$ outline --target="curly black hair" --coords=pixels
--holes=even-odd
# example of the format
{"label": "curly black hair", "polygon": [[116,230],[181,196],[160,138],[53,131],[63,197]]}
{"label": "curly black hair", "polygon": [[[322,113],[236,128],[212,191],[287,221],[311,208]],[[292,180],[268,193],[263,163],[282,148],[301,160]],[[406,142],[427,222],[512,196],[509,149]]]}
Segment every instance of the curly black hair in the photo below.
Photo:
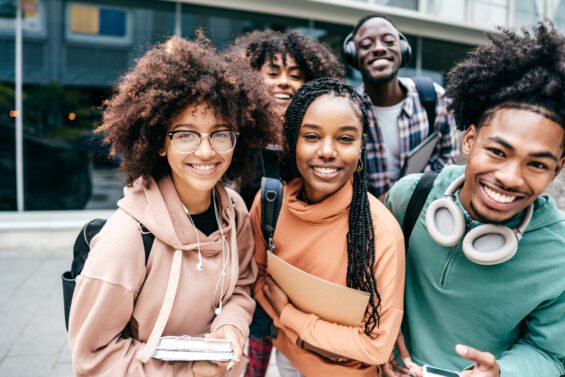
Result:
{"label": "curly black hair", "polygon": [[304,73],[306,82],[315,79],[328,76],[335,77],[343,77],[345,71],[343,66],[328,49],[318,40],[304,35],[297,30],[290,30],[283,33],[267,29],[262,31],[254,31],[246,34],[236,39],[235,43],[230,49],[228,54],[236,53],[243,53],[249,60],[250,66],[256,70],[260,70],[264,63],[272,61],[275,53],[281,53],[284,63],[288,54],[295,59],[300,68]]}
{"label": "curly black hair", "polygon": [[449,107],[453,110],[458,130],[465,130],[472,124],[478,128],[491,118],[498,109],[505,108],[525,109],[536,112],[556,122],[565,128],[565,37],[556,29],[550,21],[546,20],[528,28],[523,26],[521,33],[513,29],[498,27],[502,35],[489,34],[490,44],[474,49],[466,59],[460,62],[448,72],[447,79],[446,94],[453,100]]}
{"label": "curly black hair", "polygon": [[[364,333],[373,338],[372,332],[378,325],[380,315],[378,310],[381,300],[377,287],[374,272],[375,257],[374,230],[367,190],[367,181],[365,171],[356,171],[353,175],[353,192],[349,216],[349,229],[347,235],[347,250],[348,256],[347,279],[347,286],[356,289],[362,290],[370,293],[369,305],[367,309]],[[369,131],[369,122],[365,109],[365,100],[352,86],[340,80],[333,78],[321,78],[306,83],[299,88],[288,107],[286,113],[286,121],[283,128],[283,134],[285,143],[283,160],[281,162],[281,176],[286,182],[301,176],[298,170],[296,162],[296,147],[299,132],[306,110],[315,99],[323,95],[343,97],[349,99],[362,124],[364,135]],[[365,165],[366,153],[365,145],[363,144],[360,161]]]}
{"label": "curly black hair", "polygon": [[156,181],[171,172],[166,157],[159,156],[159,152],[165,144],[166,133],[174,119],[189,105],[205,104],[222,116],[232,128],[240,133],[231,164],[223,178],[227,180],[234,180],[252,172],[257,153],[263,147],[277,138],[272,128],[263,125],[273,123],[274,113],[272,102],[263,87],[263,81],[257,72],[251,69],[244,59],[228,61],[215,50],[208,39],[200,34],[195,41],[174,37],[164,43],[156,45],[137,61],[132,70],[121,78],[111,99],[105,101],[102,124],[96,131],[107,133],[106,141],[112,145],[112,155],[122,154],[121,168],[130,187],[138,177],[143,177],[145,184],[149,184],[151,175]]}

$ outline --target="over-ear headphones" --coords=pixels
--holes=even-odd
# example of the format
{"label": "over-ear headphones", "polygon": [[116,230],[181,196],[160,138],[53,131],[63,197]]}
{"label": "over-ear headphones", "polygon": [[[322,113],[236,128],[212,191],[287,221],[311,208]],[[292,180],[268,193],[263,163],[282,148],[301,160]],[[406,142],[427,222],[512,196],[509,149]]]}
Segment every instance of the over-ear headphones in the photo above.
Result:
{"label": "over-ear headphones", "polygon": [[457,188],[463,185],[466,176],[462,175],[448,186],[442,198],[436,200],[430,204],[426,212],[425,221],[428,232],[437,243],[443,246],[452,246],[456,244],[463,238],[462,248],[465,255],[472,262],[483,265],[493,265],[505,262],[514,256],[516,252],[523,233],[529,224],[533,213],[533,203],[529,206],[519,226],[515,230],[502,225],[485,224],[477,226],[465,235],[466,226],[463,214],[453,199],[453,194]]}
{"label": "over-ear headphones", "polygon": [[[355,34],[361,26],[361,24],[352,32],[347,35],[343,43],[343,47],[344,59],[346,63],[356,69],[359,69],[357,59],[357,49],[355,44],[354,39]],[[407,39],[401,32],[397,30],[399,34],[399,45],[401,53],[401,60],[400,67],[403,67],[410,60],[411,54],[411,47]],[[367,22],[370,18],[385,18],[381,16],[376,15],[372,17],[367,19],[363,23]]]}

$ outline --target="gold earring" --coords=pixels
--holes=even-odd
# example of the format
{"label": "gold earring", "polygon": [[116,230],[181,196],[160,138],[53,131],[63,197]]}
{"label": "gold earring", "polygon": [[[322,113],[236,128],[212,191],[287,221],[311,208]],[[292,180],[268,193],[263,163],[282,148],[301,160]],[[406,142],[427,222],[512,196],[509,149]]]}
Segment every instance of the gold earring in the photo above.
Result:
{"label": "gold earring", "polygon": [[357,167],[355,171],[358,173],[362,172],[364,168],[364,166],[363,161],[359,160]]}

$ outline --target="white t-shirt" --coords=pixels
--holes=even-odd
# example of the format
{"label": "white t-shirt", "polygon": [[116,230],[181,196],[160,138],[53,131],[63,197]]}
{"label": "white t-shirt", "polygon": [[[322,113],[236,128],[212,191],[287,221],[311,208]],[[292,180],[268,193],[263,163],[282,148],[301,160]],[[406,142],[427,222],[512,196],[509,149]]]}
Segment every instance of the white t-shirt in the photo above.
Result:
{"label": "white t-shirt", "polygon": [[373,110],[377,120],[377,122],[381,131],[385,148],[389,175],[392,180],[397,180],[399,176],[401,168],[400,163],[400,144],[399,129],[397,123],[398,118],[404,104],[404,100],[393,106],[382,107],[373,105]]}

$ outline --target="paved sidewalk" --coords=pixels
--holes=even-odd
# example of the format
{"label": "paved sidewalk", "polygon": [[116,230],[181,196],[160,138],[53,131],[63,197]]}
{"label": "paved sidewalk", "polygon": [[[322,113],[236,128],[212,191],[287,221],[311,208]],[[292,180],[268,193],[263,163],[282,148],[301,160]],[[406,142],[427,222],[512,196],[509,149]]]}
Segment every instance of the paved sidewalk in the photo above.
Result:
{"label": "paved sidewalk", "polygon": [[[60,274],[71,266],[72,254],[70,245],[65,251],[0,251],[0,335],[0,376],[21,377],[73,377],[71,358],[64,321],[62,290]],[[266,377],[278,377],[278,372],[273,358]]]}
{"label": "paved sidewalk", "polygon": [[0,335],[0,376],[21,377],[73,377],[71,359],[65,331],[60,275],[63,270],[68,267],[71,253],[36,251],[20,251],[0,251]]}

